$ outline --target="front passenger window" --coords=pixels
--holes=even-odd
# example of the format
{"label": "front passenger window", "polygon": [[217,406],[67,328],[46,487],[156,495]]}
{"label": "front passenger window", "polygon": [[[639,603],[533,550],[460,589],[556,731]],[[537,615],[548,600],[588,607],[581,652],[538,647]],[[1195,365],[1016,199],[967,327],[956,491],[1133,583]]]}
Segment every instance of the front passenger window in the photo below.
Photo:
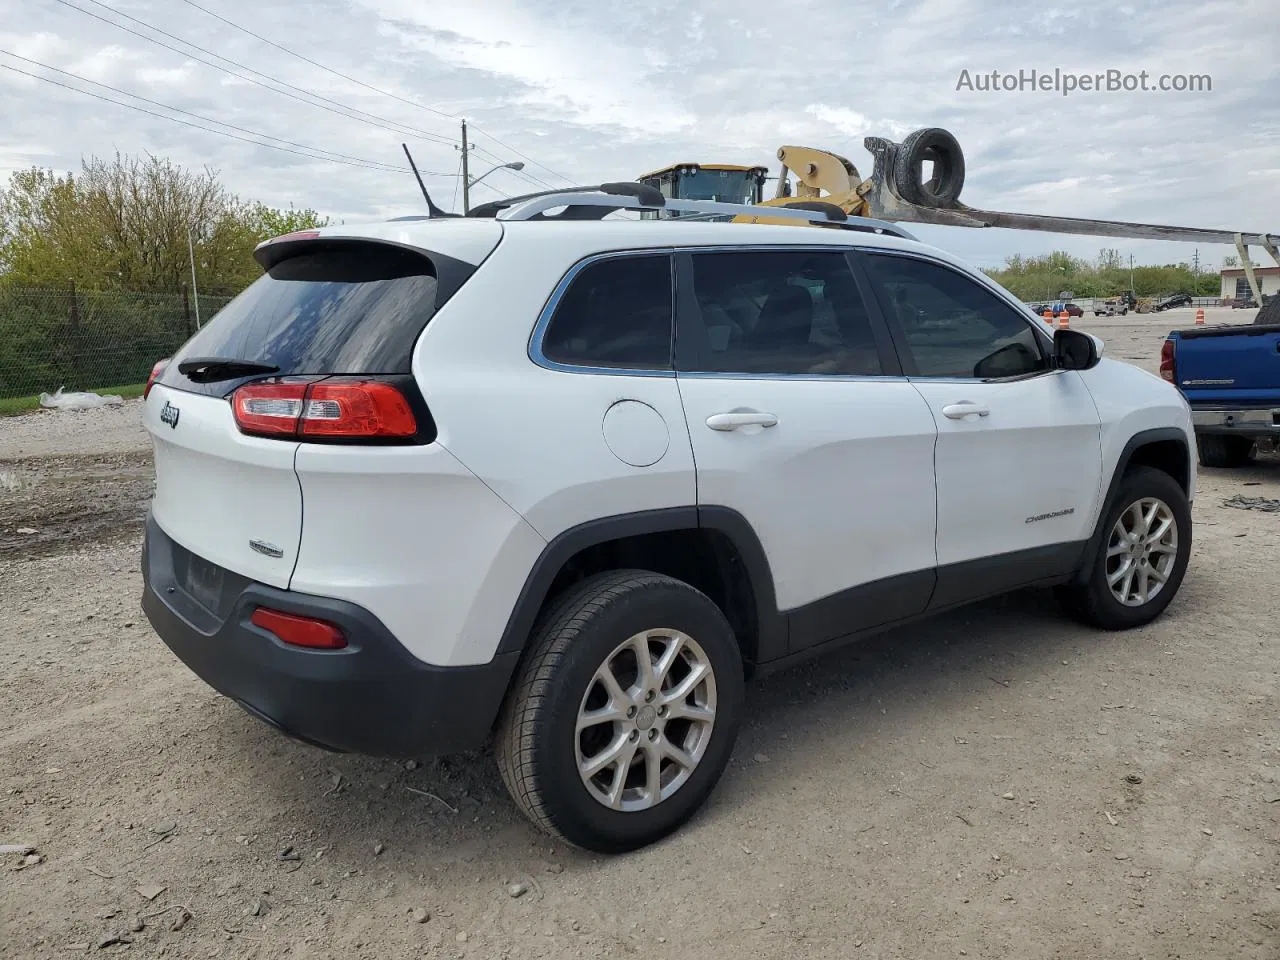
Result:
{"label": "front passenger window", "polygon": [[968,277],[945,266],[914,258],[873,253],[865,258],[869,271],[883,293],[891,320],[896,320],[905,336],[917,374],[922,377],[995,379],[1028,375],[1048,368],[1048,361],[1038,336],[1027,319]]}

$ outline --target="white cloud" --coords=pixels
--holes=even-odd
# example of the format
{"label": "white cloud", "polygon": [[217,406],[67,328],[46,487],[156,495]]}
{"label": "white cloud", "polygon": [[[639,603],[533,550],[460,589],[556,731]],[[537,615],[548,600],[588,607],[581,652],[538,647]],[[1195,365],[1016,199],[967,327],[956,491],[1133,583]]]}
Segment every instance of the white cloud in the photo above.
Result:
{"label": "white cloud", "polygon": [[[439,202],[451,201],[458,162],[456,117],[467,116],[480,149],[472,171],[517,158],[512,148],[579,183],[621,179],[684,158],[774,164],[782,143],[812,144],[845,155],[867,174],[873,166],[861,143],[868,134],[898,139],[919,126],[945,126],[960,139],[967,161],[966,203],[997,209],[1280,232],[1280,106],[1274,96],[1280,69],[1273,52],[1280,16],[1276,0],[1174,0],[1159,4],[1088,0],[1029,9],[1023,0],[899,0],[846,13],[828,0],[790,0],[782,17],[774,0],[648,0],[627,4],[580,0],[318,0],[302,4],[263,4],[240,0],[199,0],[209,9],[352,77],[447,114],[411,106],[293,58],[189,6],[156,0],[113,0],[113,7],[279,80],[385,119],[389,131],[235,78],[181,55],[57,4],[12,4],[0,26],[0,48],[186,110],[281,138],[401,167],[406,140]],[[0,70],[0,175],[33,164],[75,170],[82,155],[151,151],[188,165],[216,167],[232,191],[273,204],[311,206],[347,221],[417,211],[422,205],[410,175],[309,160],[217,136]],[[1211,93],[980,93],[955,90],[960,71],[1055,69],[1081,72],[1208,73],[1214,79]],[[1088,256],[1104,245],[1159,261],[1191,256],[1182,245],[1048,236],[1005,231],[921,230],[942,245],[989,265],[1010,253],[1063,248]],[[477,187],[476,200],[537,188],[525,177],[502,170]],[[529,161],[525,173],[558,186],[566,181]],[[0,54],[0,65],[41,71]],[[1225,250],[1201,250],[1201,259],[1216,262]]]}

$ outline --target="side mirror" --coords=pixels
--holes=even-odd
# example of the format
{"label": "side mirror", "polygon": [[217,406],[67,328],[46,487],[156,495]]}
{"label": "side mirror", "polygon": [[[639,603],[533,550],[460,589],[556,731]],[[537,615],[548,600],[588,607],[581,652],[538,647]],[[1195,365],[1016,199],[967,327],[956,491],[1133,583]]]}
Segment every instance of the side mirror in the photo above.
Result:
{"label": "side mirror", "polygon": [[1069,329],[1057,329],[1054,335],[1054,362],[1057,369],[1074,370],[1087,370],[1097,365],[1101,361],[1096,343],[1091,336],[1080,331]]}

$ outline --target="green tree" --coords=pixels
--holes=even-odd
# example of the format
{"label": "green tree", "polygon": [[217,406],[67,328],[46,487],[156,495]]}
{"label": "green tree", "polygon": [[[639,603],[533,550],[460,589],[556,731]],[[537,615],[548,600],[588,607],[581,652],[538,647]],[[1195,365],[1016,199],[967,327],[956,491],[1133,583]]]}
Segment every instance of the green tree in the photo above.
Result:
{"label": "green tree", "polygon": [[151,156],[134,157],[117,154],[112,160],[88,158],[78,176],[34,168],[12,174],[8,187],[0,191],[0,278],[12,284],[35,286],[64,285],[73,280],[82,289],[174,293],[190,282],[191,259],[188,243],[195,256],[198,287],[202,293],[233,295],[261,273],[251,254],[256,245],[271,236],[328,223],[313,210],[275,209],[259,202],[245,202],[227,192],[213,169],[187,170],[167,159]]}
{"label": "green tree", "polygon": [[[1077,297],[1112,297],[1129,290],[1131,273],[1118,250],[1103,248],[1094,262],[1089,262],[1060,251],[1034,257],[1018,256],[1008,258],[1003,269],[988,272],[993,278],[1022,299],[1032,301],[1055,298],[1062,290],[1069,290]],[[1221,280],[1214,274],[1196,275],[1188,263],[1135,267],[1131,274],[1137,296],[1163,296],[1176,293],[1186,293],[1195,296],[1212,296],[1218,293]]]}

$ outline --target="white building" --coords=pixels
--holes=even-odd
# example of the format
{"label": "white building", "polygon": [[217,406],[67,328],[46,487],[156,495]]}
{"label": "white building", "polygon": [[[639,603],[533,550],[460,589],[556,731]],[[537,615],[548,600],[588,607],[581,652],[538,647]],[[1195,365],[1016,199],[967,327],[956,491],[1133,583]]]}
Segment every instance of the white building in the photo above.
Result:
{"label": "white building", "polygon": [[[1226,299],[1244,299],[1252,296],[1243,267],[1234,267],[1221,270],[1221,298]],[[1280,266],[1254,266],[1254,273],[1263,295],[1280,294]]]}

